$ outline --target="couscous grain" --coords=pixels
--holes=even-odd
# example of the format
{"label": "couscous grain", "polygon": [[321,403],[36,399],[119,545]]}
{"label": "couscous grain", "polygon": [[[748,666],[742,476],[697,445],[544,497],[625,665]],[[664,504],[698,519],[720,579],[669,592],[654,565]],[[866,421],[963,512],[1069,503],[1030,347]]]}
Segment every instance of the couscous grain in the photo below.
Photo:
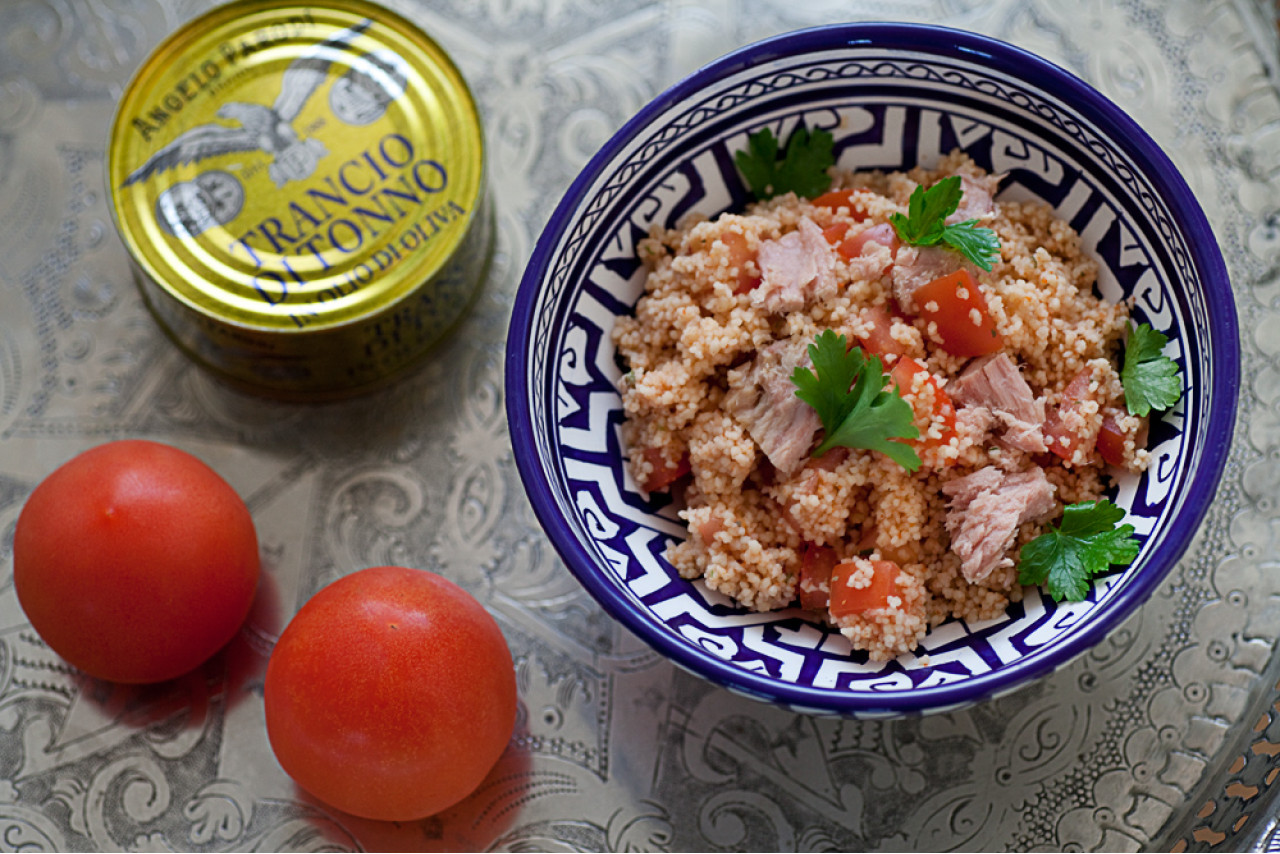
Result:
{"label": "couscous grain", "polygon": [[[1094,294],[1096,266],[1082,251],[1080,237],[1043,205],[993,201],[997,180],[957,153],[931,171],[832,173],[836,194],[814,201],[787,194],[737,213],[656,230],[640,245],[649,276],[634,316],[619,320],[612,337],[629,370],[622,387],[631,473],[643,489],[677,489],[690,535],[666,554],[678,571],[756,611],[806,605],[877,661],[912,650],[930,628],[951,617],[983,621],[997,616],[1023,595],[1015,565],[1018,552],[1070,503],[1100,498],[1108,478],[1095,441],[1107,418],[1124,438],[1121,465],[1135,471],[1145,468],[1144,420],[1126,413],[1116,361],[1129,317],[1128,305],[1108,303]],[[797,397],[789,375],[808,364],[807,347],[828,328],[880,358],[913,412],[920,438],[910,441],[923,463],[912,472],[877,451],[838,447],[813,458],[822,430],[815,412]],[[913,189],[958,174],[974,200],[965,211],[999,236],[1000,256],[989,273],[945,250],[901,245],[889,228],[890,215],[905,212]],[[937,265],[968,271],[986,309],[961,284],[955,321],[978,329],[989,321],[1003,343],[998,352],[974,358],[948,351],[946,307],[932,298],[917,306],[910,294],[940,274]]]}

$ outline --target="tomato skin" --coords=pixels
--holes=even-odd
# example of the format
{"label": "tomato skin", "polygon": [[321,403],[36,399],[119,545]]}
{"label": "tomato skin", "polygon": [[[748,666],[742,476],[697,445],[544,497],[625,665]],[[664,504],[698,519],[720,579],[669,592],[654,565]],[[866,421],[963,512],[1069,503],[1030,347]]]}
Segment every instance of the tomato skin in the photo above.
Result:
{"label": "tomato skin", "polygon": [[900,596],[897,580],[901,568],[893,561],[876,560],[870,562],[873,574],[870,584],[864,588],[853,588],[848,586],[849,577],[859,567],[855,561],[841,562],[832,570],[830,580],[830,614],[834,619],[861,614],[869,610],[889,607],[890,596]]}
{"label": "tomato skin", "polygon": [[177,677],[197,667],[232,639],[250,610],[261,571],[256,533],[249,511],[231,486],[198,458],[171,446],[145,440],[122,440],[97,446],[68,461],[45,478],[30,495],[19,516],[14,535],[14,585],[20,603],[37,634],[64,660],[93,677],[124,683],[157,682]]}
{"label": "tomato skin", "polygon": [[856,221],[864,221],[868,215],[854,205],[854,197],[858,194],[869,194],[870,191],[859,189],[829,190],[811,201],[815,206],[828,208],[834,212],[842,207],[847,209],[850,216]]}
{"label": "tomato skin", "polygon": [[[931,389],[933,400],[932,406],[927,408],[924,402],[914,397],[909,399],[916,417],[916,425],[922,435],[918,439],[906,440],[919,450],[940,446],[950,441],[956,430],[956,410],[949,396],[925,366],[908,356],[902,356],[890,372],[891,378],[905,396],[914,386],[917,375],[923,375],[923,383]],[[929,434],[930,427],[935,422],[941,425],[940,434],[936,437]]]}
{"label": "tomato skin", "polygon": [[476,789],[500,757],[513,734],[517,708],[515,673],[509,649],[497,623],[471,595],[444,577],[422,570],[382,565],[344,576],[316,593],[285,628],[268,662],[264,692],[267,735],[281,767],[304,789],[335,808],[368,819],[410,821],[433,815],[460,801]]}
{"label": "tomato skin", "polygon": [[955,356],[974,357],[1000,351],[1004,346],[1004,341],[989,313],[985,297],[977,284],[967,270],[962,269],[921,286],[913,295],[920,317],[937,324],[937,332],[945,350]]}
{"label": "tomato skin", "polygon": [[748,263],[756,260],[756,255],[749,247],[746,236],[737,232],[727,231],[718,238],[726,248],[730,265],[738,269],[733,292],[740,295],[748,292],[761,284],[762,278],[758,273],[752,273]]}
{"label": "tomato skin", "polygon": [[907,353],[908,347],[892,337],[893,317],[884,306],[876,305],[863,310],[860,317],[869,328],[867,337],[858,339],[857,343],[870,353],[883,356],[892,354],[902,356]]}
{"label": "tomato skin", "polygon": [[677,464],[673,466],[666,461],[661,448],[645,448],[642,453],[645,459],[650,463],[651,469],[642,486],[645,491],[651,493],[667,489],[670,485],[691,472],[691,462],[688,453],[683,454]]}
{"label": "tomato skin", "polygon": [[832,571],[840,561],[835,550],[829,547],[806,543],[802,556],[802,562],[797,587],[799,601],[802,608],[813,611],[826,611],[829,603],[829,585]]}
{"label": "tomato skin", "polygon": [[[882,223],[866,229],[854,236],[842,240],[837,249],[840,255],[847,260],[852,260],[861,256],[869,243],[881,245],[889,250],[891,257],[896,257],[900,244],[898,237],[892,226],[886,223]],[[893,265],[891,261],[882,272],[887,275]]]}
{"label": "tomato skin", "polygon": [[1107,414],[1103,419],[1097,438],[1096,447],[1103,460],[1110,465],[1118,467],[1125,467],[1125,448],[1126,438],[1113,415]]}

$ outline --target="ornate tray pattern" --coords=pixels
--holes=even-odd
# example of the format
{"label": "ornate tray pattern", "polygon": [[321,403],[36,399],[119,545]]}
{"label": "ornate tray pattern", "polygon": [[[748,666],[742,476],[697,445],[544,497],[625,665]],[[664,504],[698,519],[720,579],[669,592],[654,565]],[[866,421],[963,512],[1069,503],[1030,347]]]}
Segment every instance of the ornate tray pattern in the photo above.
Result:
{"label": "ornate tray pattern", "polygon": [[[384,394],[311,409],[246,398],[221,388],[177,354],[143,309],[103,202],[103,147],[116,96],[145,53],[175,26],[211,5],[206,0],[0,3],[0,826],[6,846],[61,850],[551,849],[1234,850],[1271,845],[1280,741],[1280,605],[1280,201],[1280,62],[1272,12],[1259,0],[823,0],[810,4],[745,0],[667,0],[639,4],[582,0],[399,0],[390,4],[441,40],[471,81],[485,117],[500,247],[473,315],[420,372]],[[1131,113],[1169,152],[1202,202],[1228,259],[1243,331],[1244,395],[1231,460],[1217,501],[1186,557],[1140,614],[1071,666],[1020,692],[953,714],[898,721],[815,720],[735,696],[680,672],[606,617],[559,563],[522,496],[503,419],[501,352],[512,295],[535,235],[576,172],[606,137],[654,94],[697,65],[764,35],[849,18],[944,22],[1014,42],[1078,73]],[[260,681],[272,640],[302,601],[331,578],[380,561],[439,570],[476,593],[499,619],[518,661],[522,713],[511,749],[477,794],[446,814],[410,826],[381,825],[338,815],[298,793],[273,762],[263,734]],[[29,632],[10,583],[12,527],[25,497],[44,473],[82,448],[124,435],[162,439],[201,455],[246,496],[262,538],[269,582],[244,633],[206,669],[161,690],[124,689],[87,681],[67,669]]]}

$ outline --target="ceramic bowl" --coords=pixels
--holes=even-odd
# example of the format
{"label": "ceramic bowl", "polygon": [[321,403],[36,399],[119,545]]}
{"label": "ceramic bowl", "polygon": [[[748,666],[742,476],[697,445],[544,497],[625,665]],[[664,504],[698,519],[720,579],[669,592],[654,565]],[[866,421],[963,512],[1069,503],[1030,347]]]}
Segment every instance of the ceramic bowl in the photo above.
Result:
{"label": "ceramic bowl", "polygon": [[[516,463],[538,519],[569,569],[612,616],[679,666],[737,692],[812,714],[889,717],[952,709],[1011,691],[1060,667],[1104,637],[1148,598],[1183,555],[1214,496],[1229,449],[1238,397],[1239,345],[1230,283],[1213,234],[1196,200],[1168,158],[1131,118],[1084,82],[1041,58],[984,36],[932,26],[850,23],[805,30],[765,40],[718,59],[662,93],[608,141],[569,188],[538,241],[516,296],[506,357],[507,408]],[[632,312],[645,280],[635,243],[654,222],[669,227],[686,214],[742,210],[750,200],[732,161],[751,133],[768,126],[781,138],[798,123],[833,131],[839,167],[896,170],[931,165],[957,147],[990,173],[1008,173],[999,200],[1042,199],[1080,232],[1087,250],[1100,264],[1098,290],[1109,300],[1132,298],[1134,318],[1165,332],[1186,380],[1182,402],[1151,422],[1152,465],[1144,475],[1120,477],[1111,493],[1137,531],[1142,551],[1131,565],[1096,579],[1085,602],[1060,604],[1036,588],[999,618],[978,625],[954,619],[931,630],[915,652],[878,664],[851,650],[841,634],[805,619],[798,610],[756,614],[676,574],[662,554],[685,530],[667,496],[643,494],[627,473],[618,428],[624,417],[616,387],[622,373],[609,336],[616,318]]]}

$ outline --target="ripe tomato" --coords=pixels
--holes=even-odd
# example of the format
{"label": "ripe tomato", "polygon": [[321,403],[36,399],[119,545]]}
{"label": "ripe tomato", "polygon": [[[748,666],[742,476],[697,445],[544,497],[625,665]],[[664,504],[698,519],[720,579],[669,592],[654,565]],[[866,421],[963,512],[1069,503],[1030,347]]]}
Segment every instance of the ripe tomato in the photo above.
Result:
{"label": "ripe tomato", "polygon": [[260,572],[257,538],[250,512],[231,486],[198,458],[171,446],[140,439],[106,443],[83,453],[56,469],[35,488],[21,511],[14,533],[14,584],[20,604],[40,637],[70,664],[95,677],[125,683],[155,682],[177,677],[199,665],[232,639],[250,609]]}
{"label": "ripe tomato", "polygon": [[871,561],[872,575],[869,585],[863,588],[853,588],[848,585],[850,577],[859,565],[853,561],[839,563],[831,572],[830,583],[830,613],[833,619],[863,613],[868,610],[888,607],[890,596],[901,596],[897,581],[900,568],[894,561]]}
{"label": "ripe tomato", "polygon": [[921,317],[936,324],[943,349],[956,356],[974,357],[996,352],[1003,348],[1004,340],[989,313],[985,297],[977,284],[967,270],[962,269],[923,285],[914,292],[913,297]]}
{"label": "ripe tomato", "polygon": [[667,462],[660,448],[646,448],[642,453],[651,466],[651,471],[642,486],[645,491],[651,493],[667,489],[673,483],[691,472],[691,462],[687,451],[674,466]]}
{"label": "ripe tomato", "polygon": [[444,577],[421,570],[384,566],[362,570],[332,582],[309,599],[283,632],[268,662],[264,693],[267,734],[280,765],[304,790],[340,810],[365,818],[410,821],[438,813],[473,792],[499,759],[513,732],[518,697],[512,658],[498,624],[471,595]]}
{"label": "ripe tomato", "polygon": [[799,601],[802,608],[811,611],[825,611],[829,604],[829,588],[831,572],[840,562],[836,552],[833,548],[806,543],[802,556],[802,561],[797,587]]}
{"label": "ripe tomato", "polygon": [[[908,441],[918,449],[937,447],[950,441],[956,430],[956,410],[949,396],[925,366],[907,356],[902,356],[890,372],[894,382],[913,408],[917,428],[920,432],[920,438]],[[919,394],[913,392],[918,378],[921,385]]]}

